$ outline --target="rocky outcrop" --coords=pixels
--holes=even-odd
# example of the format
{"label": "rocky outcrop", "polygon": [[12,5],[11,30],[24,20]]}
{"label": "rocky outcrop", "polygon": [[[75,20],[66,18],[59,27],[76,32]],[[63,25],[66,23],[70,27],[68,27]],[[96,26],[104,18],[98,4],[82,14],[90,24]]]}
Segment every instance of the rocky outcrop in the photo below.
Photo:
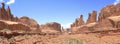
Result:
{"label": "rocky outcrop", "polygon": [[28,17],[24,16],[20,18],[19,21],[24,24],[28,25],[30,27],[34,30],[36,30],[40,29],[39,24],[34,20]]}
{"label": "rocky outcrop", "polygon": [[111,16],[116,16],[120,15],[120,2],[119,4],[113,5],[109,5],[103,8],[100,13],[98,19],[99,23],[100,22],[104,19]]}
{"label": "rocky outcrop", "polygon": [[93,13],[89,13],[88,20],[87,19],[87,24],[91,23],[96,22],[97,16],[97,12],[95,11],[91,12]]}
{"label": "rocky outcrop", "polygon": [[34,30],[40,30],[40,28],[38,27],[40,27],[38,23],[34,20],[28,17],[24,16],[20,18],[12,16],[14,15],[12,15],[9,5],[7,9],[5,9],[5,5],[6,4],[2,3],[2,8],[0,8],[0,20],[4,20],[8,21],[19,22],[22,24],[26,25],[30,28]]}
{"label": "rocky outcrop", "polygon": [[85,23],[83,19],[83,15],[80,15],[80,18],[77,18],[73,24],[72,23],[70,31],[73,32],[77,32],[79,30],[78,27],[82,27],[80,26],[85,25]]}
{"label": "rocky outcrop", "polygon": [[50,22],[52,23],[47,23],[40,26],[40,27],[42,31],[42,32],[51,33],[61,32],[61,25],[60,24],[55,22]]}
{"label": "rocky outcrop", "polygon": [[78,17],[73,24],[72,23],[71,27],[75,27],[80,26],[85,24],[84,20],[83,19],[83,15],[81,15],[79,19]]}
{"label": "rocky outcrop", "polygon": [[[96,21],[97,17],[97,13],[98,12],[94,11],[91,13],[89,13],[89,16],[87,21],[85,25],[78,26],[72,27],[71,28],[71,32],[84,32],[82,33],[87,32],[93,32],[97,31],[95,32],[99,31],[103,31],[101,32],[112,30],[116,30],[116,32],[119,28],[120,30],[120,19],[119,21],[120,15],[120,2],[119,4],[113,5],[109,5],[103,8],[99,14],[98,19],[98,21]],[[93,26],[93,24],[94,24],[94,25]]]}
{"label": "rocky outcrop", "polygon": [[0,20],[0,29],[8,29],[13,30],[17,30],[30,31],[31,29],[29,27],[23,24],[17,22],[13,22],[9,21]]}
{"label": "rocky outcrop", "polygon": [[9,6],[8,7],[6,10],[8,15],[8,20],[11,21],[16,21],[14,20],[18,18],[14,18],[12,14]]}
{"label": "rocky outcrop", "polygon": [[120,16],[114,16],[112,17],[108,17],[109,20],[113,26],[113,28],[120,28]]}
{"label": "rocky outcrop", "polygon": [[1,20],[5,20],[14,21],[14,19],[15,19],[11,13],[11,11],[9,7],[9,5],[7,9],[6,10],[4,6],[6,5],[3,3],[2,4],[2,8],[0,8],[0,18]]}

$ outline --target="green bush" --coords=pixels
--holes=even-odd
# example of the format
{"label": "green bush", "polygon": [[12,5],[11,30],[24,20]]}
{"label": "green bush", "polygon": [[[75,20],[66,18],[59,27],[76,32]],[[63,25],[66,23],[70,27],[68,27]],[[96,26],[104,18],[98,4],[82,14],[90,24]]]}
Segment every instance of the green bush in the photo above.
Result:
{"label": "green bush", "polygon": [[83,40],[73,39],[75,38],[70,38],[66,40],[64,40],[66,41],[61,44],[83,44],[82,41]]}

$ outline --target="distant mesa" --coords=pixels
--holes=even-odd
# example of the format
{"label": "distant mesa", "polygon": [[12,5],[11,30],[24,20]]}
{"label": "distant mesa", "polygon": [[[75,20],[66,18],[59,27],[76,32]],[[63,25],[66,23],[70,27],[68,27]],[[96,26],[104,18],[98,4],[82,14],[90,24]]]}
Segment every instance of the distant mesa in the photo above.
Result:
{"label": "distant mesa", "polygon": [[48,23],[40,25],[40,27],[42,31],[42,32],[49,33],[57,33],[61,32],[61,25],[59,23],[55,22],[52,22]]}

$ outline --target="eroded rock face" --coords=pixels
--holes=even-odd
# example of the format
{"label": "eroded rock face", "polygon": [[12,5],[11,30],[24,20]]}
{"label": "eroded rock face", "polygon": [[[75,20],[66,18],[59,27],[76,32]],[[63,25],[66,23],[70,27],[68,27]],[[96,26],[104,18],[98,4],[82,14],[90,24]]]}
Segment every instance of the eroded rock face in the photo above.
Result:
{"label": "eroded rock face", "polygon": [[11,21],[16,21],[20,20],[12,15],[9,5],[7,9],[6,10],[4,6],[6,5],[3,3],[2,4],[2,8],[0,8],[0,20],[4,20]]}
{"label": "eroded rock face", "polygon": [[0,23],[0,28],[2,29],[6,29],[15,30],[19,30],[28,31],[32,30],[27,26],[17,22],[5,21],[1,20]]}
{"label": "eroded rock face", "polygon": [[12,14],[9,6],[8,7],[6,10],[8,15],[8,20],[13,21],[17,18],[14,18]]}
{"label": "eroded rock face", "polygon": [[84,20],[83,19],[83,15],[81,15],[79,19],[78,17],[73,24],[72,23],[71,27],[75,27],[80,26],[85,24]]}
{"label": "eroded rock face", "polygon": [[103,8],[100,13],[98,19],[99,23],[100,22],[104,19],[111,16],[116,16],[120,15],[120,2],[119,4],[113,5],[109,5]]}
{"label": "eroded rock face", "polygon": [[9,6],[8,7],[6,10],[4,6],[6,5],[3,3],[2,4],[2,8],[0,8],[0,20],[4,20],[8,21],[19,22],[22,24],[26,25],[30,28],[34,30],[40,30],[40,28],[38,27],[40,27],[38,23],[34,20],[28,17],[24,16],[20,18],[16,17],[15,18],[12,14]]}
{"label": "eroded rock face", "polygon": [[91,23],[96,22],[97,16],[97,12],[95,11],[91,12],[93,13],[89,13],[88,20],[87,19],[87,24]]}
{"label": "eroded rock face", "polygon": [[39,26],[39,24],[34,20],[26,16],[24,16],[19,19],[21,23],[28,25],[28,26],[33,28],[35,30],[40,29]]}
{"label": "eroded rock face", "polygon": [[50,33],[48,32],[52,33],[57,32],[61,32],[61,25],[60,24],[55,22],[50,22],[52,23],[47,23],[40,26],[40,27],[42,31],[43,32],[45,32]]}
{"label": "eroded rock face", "polygon": [[78,17],[75,21],[71,26],[70,32],[71,31],[72,32],[78,32],[80,26],[81,27],[83,25],[85,25],[85,23],[83,19],[83,15],[81,15],[79,19]]}
{"label": "eroded rock face", "polygon": [[[92,31],[100,31],[111,30],[115,30],[120,28],[120,22],[119,17],[120,19],[119,15],[120,17],[120,2],[119,4],[113,5],[109,5],[103,8],[99,14],[98,18],[98,22],[96,22],[97,17],[95,16],[97,16],[97,12],[95,11],[94,11],[91,13],[89,13],[89,16],[87,21],[85,25],[79,26],[77,26],[70,29],[73,29],[75,30],[75,28],[78,32],[78,29],[80,33],[82,30],[82,32],[87,30],[91,30],[92,28]],[[90,27],[86,26],[90,24],[89,23],[91,24],[92,23],[95,22],[97,23],[93,26]]]}
{"label": "eroded rock face", "polygon": [[8,20],[8,16],[7,12],[4,7],[5,5],[6,4],[2,3],[2,8],[0,8],[0,19],[7,20]]}

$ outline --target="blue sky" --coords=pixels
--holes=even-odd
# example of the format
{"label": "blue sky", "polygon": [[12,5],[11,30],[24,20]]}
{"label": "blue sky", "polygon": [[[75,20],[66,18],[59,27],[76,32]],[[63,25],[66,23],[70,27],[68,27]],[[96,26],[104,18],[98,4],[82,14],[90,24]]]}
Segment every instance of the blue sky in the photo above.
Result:
{"label": "blue sky", "polygon": [[[61,24],[66,28],[67,27],[69,27],[69,24],[73,23],[75,20],[77,18],[81,15],[79,14],[83,14],[85,22],[88,17],[88,13],[93,11],[94,10],[98,11],[98,13],[101,9],[102,8],[107,5],[112,4],[116,1],[118,0],[14,0],[14,1],[12,0],[10,1],[13,1],[12,4],[7,4],[10,5],[11,10],[13,15],[16,16],[20,17],[25,16],[27,16],[36,20],[39,24],[43,24],[49,22],[57,22]],[[5,3],[9,2],[9,0],[4,0]]]}

